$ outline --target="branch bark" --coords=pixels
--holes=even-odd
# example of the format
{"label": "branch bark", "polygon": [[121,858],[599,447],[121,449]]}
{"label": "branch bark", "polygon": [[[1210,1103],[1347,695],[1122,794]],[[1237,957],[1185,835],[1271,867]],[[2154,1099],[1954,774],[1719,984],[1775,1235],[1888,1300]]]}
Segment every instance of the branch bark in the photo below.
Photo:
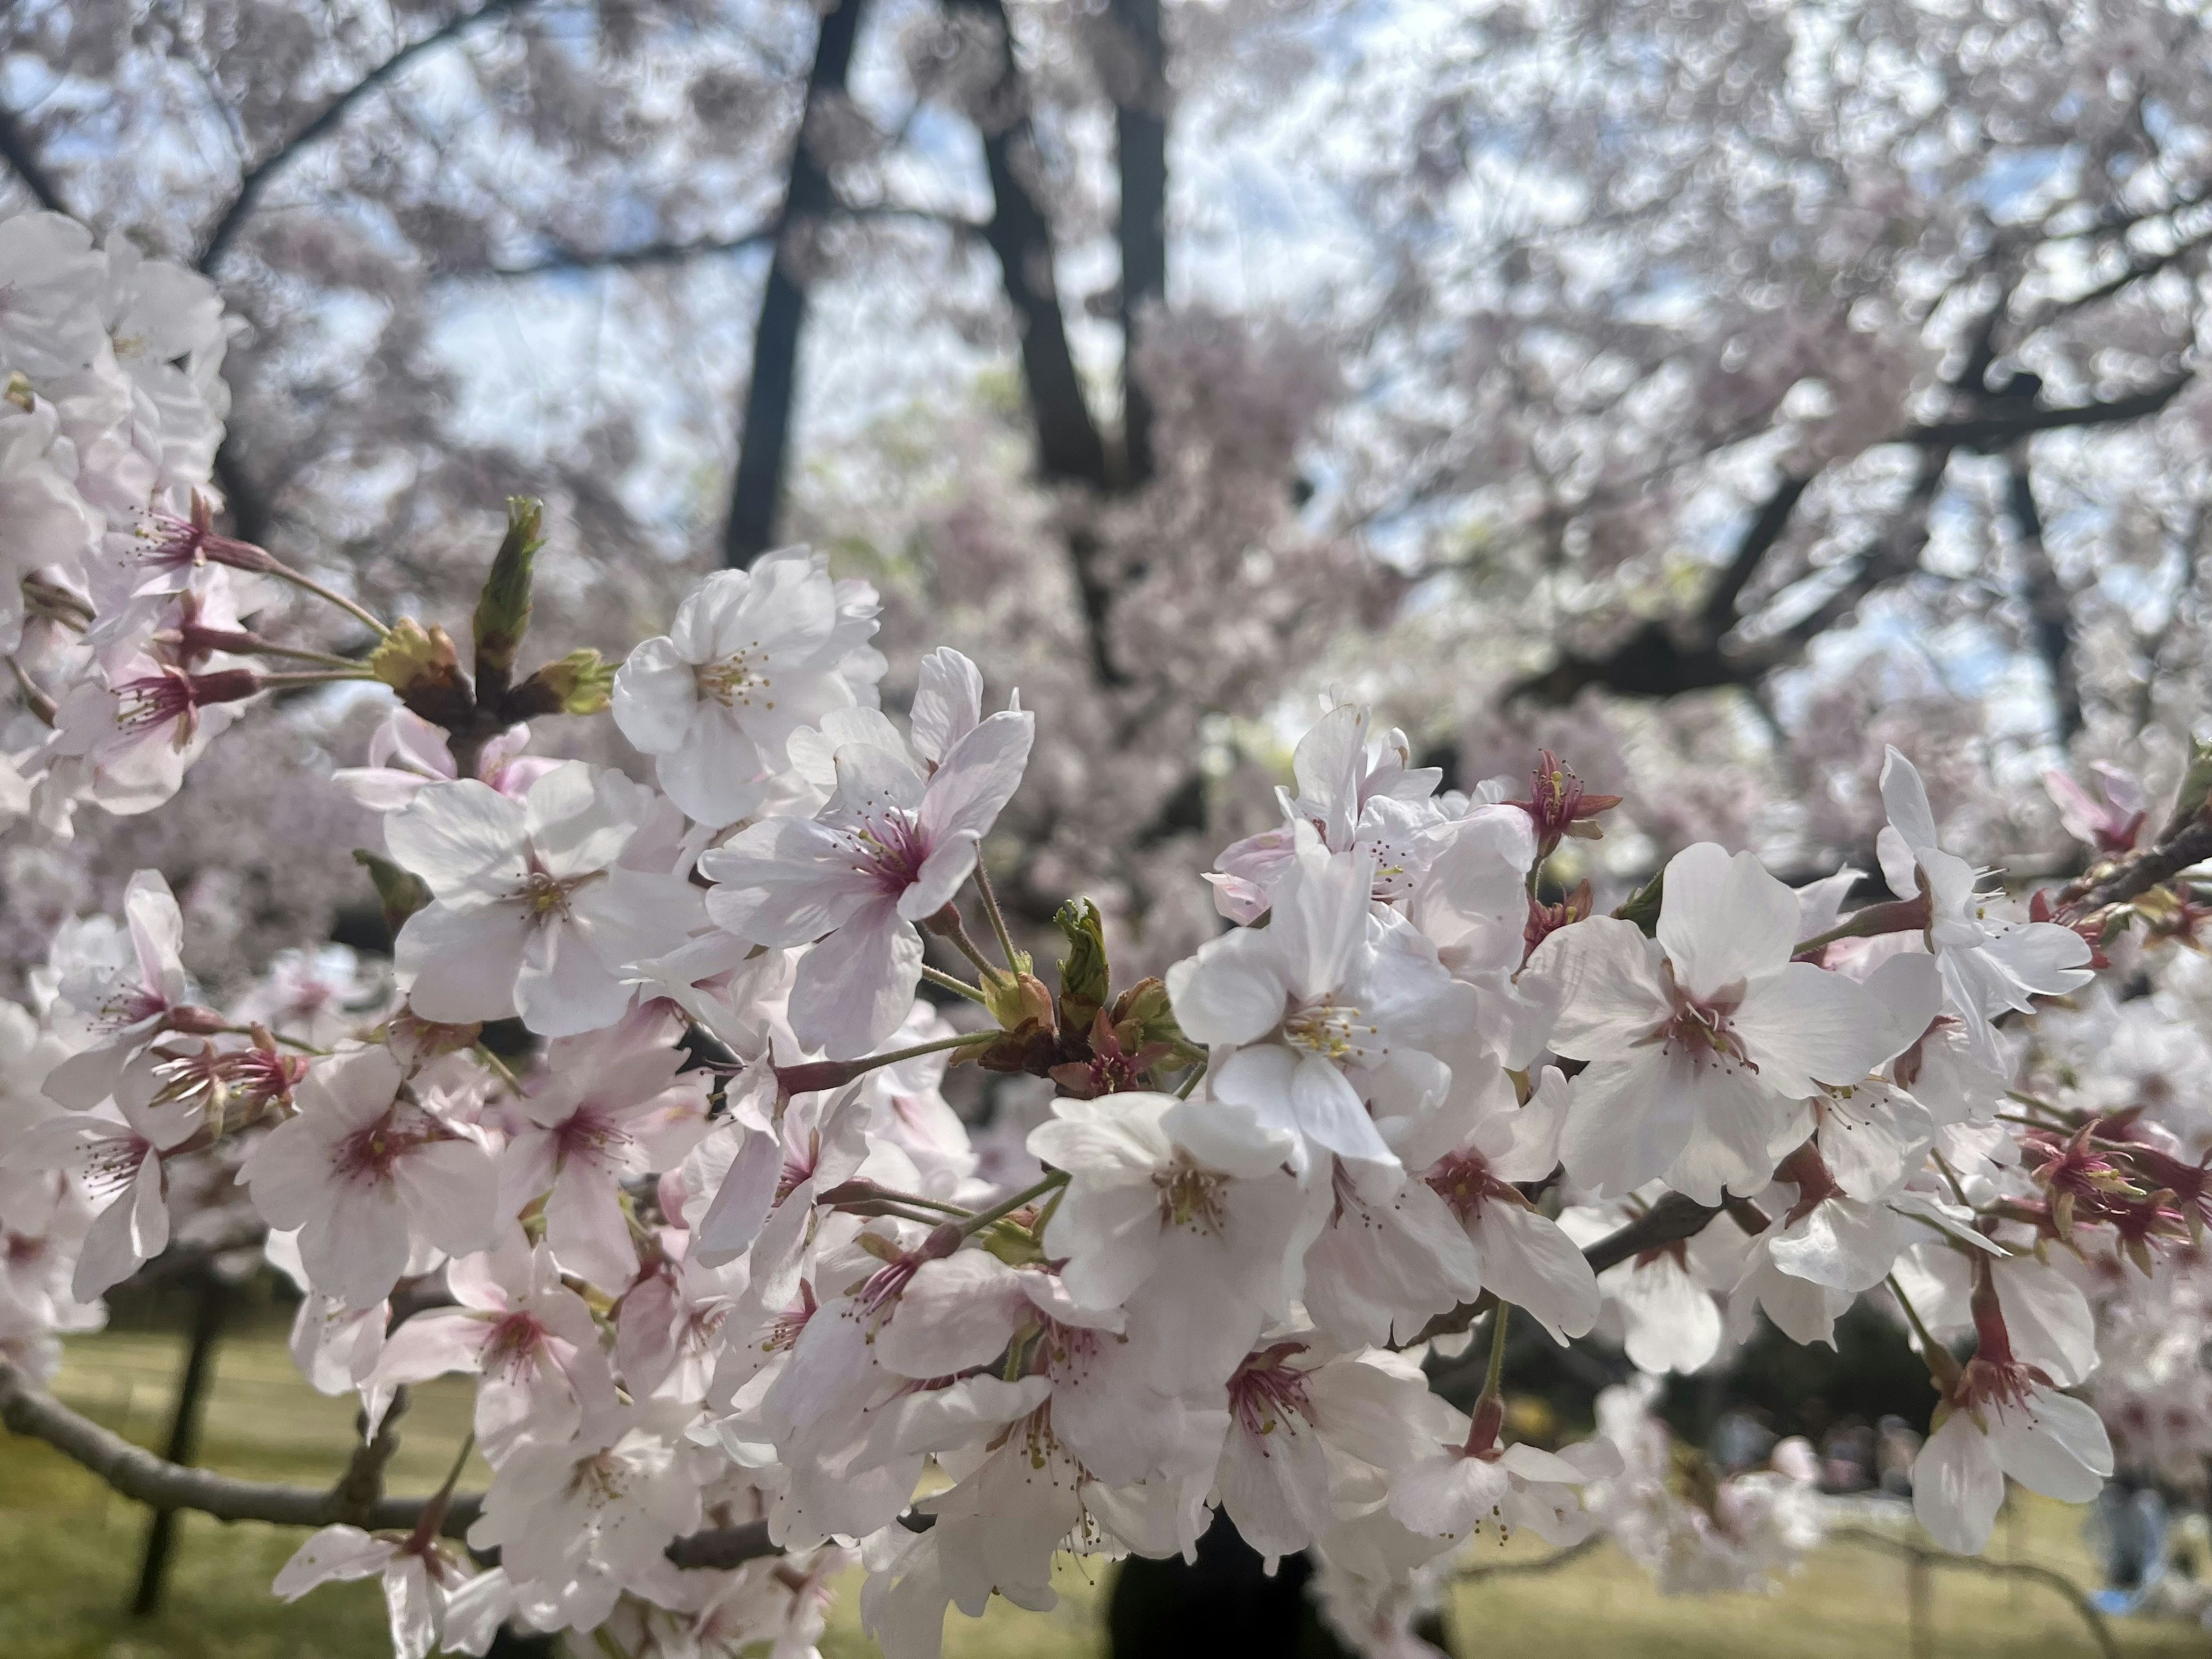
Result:
{"label": "branch bark", "polygon": [[1140,321],[1149,308],[1164,301],[1166,287],[1167,131],[1170,99],[1160,0],[1109,0],[1113,61],[1103,67],[1116,109],[1117,161],[1120,190],[1116,230],[1121,265],[1118,310],[1122,337],[1123,441],[1126,482],[1133,487],[1151,478],[1155,469],[1152,402],[1134,369]]}
{"label": "branch bark", "polygon": [[[125,1439],[62,1404],[10,1362],[0,1359],[0,1421],[13,1433],[43,1441],[81,1465],[124,1497],[159,1508],[196,1510],[225,1522],[252,1521],[314,1528],[345,1521],[374,1531],[409,1531],[421,1520],[428,1499],[380,1498],[363,1504],[362,1489],[344,1482],[322,1491],[233,1478],[169,1462]],[[666,1553],[680,1567],[729,1567],[780,1551],[769,1538],[765,1522],[703,1530],[671,1542]],[[481,1494],[459,1494],[452,1498],[441,1528],[443,1536],[462,1538],[482,1509]]]}
{"label": "branch bark", "polygon": [[866,0],[840,0],[822,20],[775,230],[776,250],[767,275],[755,328],[752,355],[744,398],[738,453],[723,540],[725,565],[744,568],[771,546],[787,475],[790,432],[796,396],[798,354],[808,306],[807,286],[814,234],[835,204],[830,179],[815,148],[822,113],[830,100],[843,94]]}
{"label": "branch bark", "polygon": [[1925,447],[1997,450],[2036,432],[2087,426],[2122,423],[2159,413],[2193,381],[2193,373],[2185,373],[2159,386],[2121,398],[2069,407],[2010,409],[1973,416],[1960,421],[1910,427],[1897,434],[1891,441]]}
{"label": "branch bark", "polygon": [[1027,399],[1036,438],[1038,471],[1048,482],[1084,483],[1103,490],[1110,484],[1104,443],[1086,400],[1073,356],[1057,287],[1053,233],[1041,196],[1037,149],[1029,112],[1030,94],[1016,60],[1012,30],[1004,0],[948,0],[952,8],[980,18],[999,41],[999,75],[978,121],[994,210],[983,234],[1000,264],[1003,288],[1016,315]]}
{"label": "branch bark", "polygon": [[422,56],[454,40],[477,23],[528,6],[532,0],[481,0],[480,4],[456,15],[431,33],[397,50],[331,100],[317,114],[242,173],[237,190],[204,240],[196,264],[200,271],[211,275],[253,211],[264,189],[299,156],[339,125],[356,106],[383,87]]}
{"label": "branch bark", "polygon": [[69,210],[56,183],[47,173],[15,114],[0,107],[0,155],[45,210],[67,214]]}
{"label": "branch bark", "polygon": [[2050,682],[2056,740],[2063,750],[2081,730],[2084,718],[2074,651],[2071,596],[2058,574],[2045,544],[2044,522],[2034,493],[2026,445],[2016,447],[2008,456],[2007,504],[2018,538],[2033,644],[2045,665]]}
{"label": "branch bark", "polygon": [[1988,1576],[2023,1577],[2047,1587],[2068,1601],[2087,1630],[2104,1659],[2120,1659],[2121,1651],[2105,1618],[2079,1587],[2057,1571],[2033,1563],[1991,1561],[1980,1557],[1955,1555],[1909,1539],[1897,1539],[1868,1528],[1848,1527],[1833,1529],[1829,1534],[1832,1539],[1899,1554],[1917,1564],[1981,1573]]}

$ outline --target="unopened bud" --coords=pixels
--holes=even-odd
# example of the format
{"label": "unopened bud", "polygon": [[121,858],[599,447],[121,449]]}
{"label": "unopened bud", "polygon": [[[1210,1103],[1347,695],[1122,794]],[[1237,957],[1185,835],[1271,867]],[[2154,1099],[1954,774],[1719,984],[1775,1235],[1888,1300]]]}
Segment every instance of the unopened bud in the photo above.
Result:
{"label": "unopened bud", "polygon": [[589,715],[602,713],[610,707],[617,666],[605,661],[596,649],[583,648],[539,668],[507,694],[504,710],[514,720],[548,714]]}
{"label": "unopened bud", "polygon": [[530,625],[534,556],[542,546],[542,503],[525,497],[509,497],[507,528],[479,597],[472,619],[476,673],[481,693],[488,702],[506,691],[517,651]]}

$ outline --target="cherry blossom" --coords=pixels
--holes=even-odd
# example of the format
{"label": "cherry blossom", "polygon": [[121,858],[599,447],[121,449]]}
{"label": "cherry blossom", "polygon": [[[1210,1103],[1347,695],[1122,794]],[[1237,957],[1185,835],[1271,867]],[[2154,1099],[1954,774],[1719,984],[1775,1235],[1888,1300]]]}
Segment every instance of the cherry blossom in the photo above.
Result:
{"label": "cherry blossom", "polygon": [[1820,1083],[1850,1084],[1868,1075],[1910,1039],[1892,1040],[1877,1006],[1856,981],[1794,960],[1799,908],[1794,895],[1750,858],[1703,843],[1669,860],[1656,939],[1648,942],[1632,923],[1598,917],[1552,934],[1532,958],[1532,969],[1560,982],[1563,1006],[1550,1041],[1560,1054],[1591,1062],[1578,1077],[1561,1151],[1571,1174],[1603,1192],[1620,1194],[1655,1178],[1709,1204],[1730,1188],[1746,1194],[1765,1183],[1771,1141]]}
{"label": "cherry blossom", "polygon": [[450,1023],[520,1016],[532,1029],[549,1036],[579,1035],[613,1022],[632,1000],[626,969],[680,943],[702,921],[697,896],[677,877],[620,862],[652,811],[649,794],[617,775],[569,763],[538,779],[519,801],[474,780],[429,785],[386,821],[386,843],[394,860],[425,880],[436,901],[408,920],[396,947],[396,963],[413,1009],[427,1018]]}
{"label": "cherry blossom", "polygon": [[499,1234],[496,1169],[485,1149],[406,1097],[404,1069],[386,1048],[368,1048],[316,1067],[298,1091],[299,1111],[255,1148],[242,1172],[258,1209],[274,1228],[300,1230],[298,1250],[311,1280],[356,1309],[380,1302],[406,1270],[420,1243],[462,1255],[488,1247]]}
{"label": "cherry blossom", "polygon": [[633,650],[616,682],[614,712],[623,732],[641,751],[656,757],[656,778],[672,800],[702,824],[726,825],[757,812],[766,798],[766,779],[786,766],[788,739],[801,727],[818,725],[829,712],[872,700],[882,659],[871,652],[855,658],[875,629],[872,593],[851,611],[843,607],[823,556],[795,547],[763,555],[747,569],[716,573],[690,593],[679,609],[670,634],[646,641]]}
{"label": "cherry blossom", "polygon": [[706,900],[714,921],[741,939],[767,946],[813,945],[800,963],[793,992],[793,1028],[802,1045],[842,1059],[864,1053],[894,1030],[911,1006],[921,966],[922,944],[916,926],[944,909],[974,870],[981,842],[1021,780],[1035,728],[1031,714],[1012,708],[981,720],[959,737],[926,775],[886,721],[872,741],[844,743],[835,750],[837,799],[819,818],[773,817],[747,829],[700,860],[699,872],[715,884]]}

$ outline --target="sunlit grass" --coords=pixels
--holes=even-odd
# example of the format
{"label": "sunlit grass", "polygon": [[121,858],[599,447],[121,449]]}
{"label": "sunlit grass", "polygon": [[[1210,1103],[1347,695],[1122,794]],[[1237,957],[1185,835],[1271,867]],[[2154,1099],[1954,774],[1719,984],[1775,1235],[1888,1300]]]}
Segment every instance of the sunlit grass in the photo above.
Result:
{"label": "sunlit grass", "polygon": [[[376,1659],[387,1652],[380,1597],[374,1585],[331,1586],[289,1607],[269,1596],[267,1586],[301,1536],[295,1531],[187,1517],[162,1613],[143,1621],[125,1613],[137,1570],[145,1514],[44,1446],[0,1435],[0,1659]],[[1534,1650],[1551,1659],[1865,1659],[1912,1652],[1905,1563],[1887,1554],[1838,1542],[1818,1552],[1776,1595],[1671,1599],[1656,1595],[1645,1575],[1608,1549],[1552,1575],[1469,1582],[1454,1597],[1449,1627],[1460,1655]],[[353,1403],[316,1395],[295,1374],[276,1329],[236,1335],[222,1346],[202,1448],[204,1464],[243,1476],[320,1485],[333,1479],[353,1436]],[[2075,1612],[2045,1587],[1939,1571],[1929,1591],[1931,1650],[1948,1659],[2094,1654]],[[112,1333],[73,1343],[56,1389],[69,1402],[144,1444],[161,1442],[182,1344],[174,1336]],[[1061,1571],[1062,1607],[1046,1615],[995,1604],[985,1620],[948,1619],[949,1659],[1096,1659],[1105,1652],[1099,1621],[1110,1570],[1068,1563]],[[390,1483],[396,1492],[424,1492],[436,1486],[466,1430],[471,1390],[453,1378],[417,1390]],[[2075,1510],[2030,1499],[2002,1521],[1991,1554],[2053,1566],[2084,1585],[2094,1581]],[[2203,1655],[2208,1638],[2191,1626],[2124,1620],[2114,1627],[2128,1655]],[[823,1646],[830,1659],[864,1659],[876,1651],[860,1630],[854,1595],[844,1596]],[[1542,1554],[1540,1543],[1516,1540],[1504,1559]]]}

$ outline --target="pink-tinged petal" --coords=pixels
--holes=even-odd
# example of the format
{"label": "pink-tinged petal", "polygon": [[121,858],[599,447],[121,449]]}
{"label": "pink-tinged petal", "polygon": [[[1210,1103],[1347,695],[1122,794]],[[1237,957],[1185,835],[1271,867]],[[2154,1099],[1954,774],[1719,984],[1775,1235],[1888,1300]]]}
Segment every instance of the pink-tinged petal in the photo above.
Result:
{"label": "pink-tinged petal", "polygon": [[2019,1255],[1997,1262],[1993,1272],[2000,1304],[2017,1359],[2042,1370],[2062,1387],[2078,1386],[2087,1382],[2099,1364],[2094,1318],[2084,1292],[2057,1267]]}
{"label": "pink-tinged petal", "polygon": [[149,1151],[141,1162],[130,1192],[131,1247],[138,1261],[149,1261],[167,1249],[170,1236],[170,1218],[166,1206],[165,1178],[159,1154]]}
{"label": "pink-tinged petal", "polygon": [[126,888],[123,908],[143,985],[165,994],[173,994],[182,989],[179,958],[183,939],[183,924],[180,913],[165,878],[157,872],[143,869],[134,873]]}
{"label": "pink-tinged petal", "polygon": [[1015,1270],[983,1250],[968,1249],[945,1259],[924,1263],[906,1286],[889,1319],[876,1330],[875,1350],[878,1363],[902,1376],[926,1379],[952,1376],[991,1361],[1002,1352],[1029,1305]]}
{"label": "pink-tinged petal", "polygon": [[613,1176],[578,1160],[571,1160],[556,1178],[546,1207],[547,1242],[562,1267],[610,1291],[619,1291],[637,1273],[638,1261]]}
{"label": "pink-tinged petal", "polygon": [[988,833],[1020,783],[1034,738],[1034,716],[1025,712],[1005,711],[988,717],[960,738],[945,755],[921,798],[917,824],[926,845],[961,835],[979,838]]}
{"label": "pink-tinged petal", "polygon": [[718,826],[734,823],[757,811],[766,797],[769,761],[749,733],[716,704],[700,708],[683,741],[659,755],[655,775],[661,787],[686,814],[702,824]]}
{"label": "pink-tinged petal", "polygon": [[415,1314],[388,1335],[372,1376],[379,1385],[412,1384],[452,1372],[475,1373],[482,1369],[485,1348],[496,1328],[495,1322],[474,1313],[457,1310],[438,1310]]}
{"label": "pink-tinged petal", "polygon": [[2004,1473],[1987,1438],[1967,1412],[1955,1413],[1928,1438],[1915,1459],[1911,1472],[1915,1516],[1936,1543],[1958,1553],[1978,1553],[1987,1543],[2005,1492]]}
{"label": "pink-tinged petal", "polygon": [[1769,1146],[1792,1109],[1756,1077],[1730,1063],[1708,1063],[1698,1066],[1692,1091],[1695,1115],[1690,1137],[1676,1159],[1661,1173],[1670,1186],[1703,1204],[1719,1204],[1724,1190],[1747,1196],[1767,1185],[1773,1164]]}
{"label": "pink-tinged petal", "polygon": [[1673,964],[1679,982],[1695,996],[1710,997],[1753,976],[1771,973],[1790,959],[1797,940],[1798,904],[1795,895],[1747,852],[1730,855],[1715,843],[1703,842],[1688,847],[1671,859],[1664,872],[1663,900],[1656,935]]}
{"label": "pink-tinged petal", "polygon": [[320,1584],[364,1578],[381,1573],[394,1555],[395,1545],[350,1525],[331,1525],[312,1534],[287,1562],[271,1585],[272,1592],[282,1601],[294,1601]]}
{"label": "pink-tinged petal", "polygon": [[1341,703],[1326,712],[1299,741],[1293,753],[1293,771],[1298,787],[1298,803],[1320,820],[1323,841],[1333,849],[1341,851],[1350,848],[1361,811],[1360,787],[1366,769],[1369,710],[1364,704]]}
{"label": "pink-tinged petal", "polygon": [[489,1153],[471,1140],[457,1139],[430,1142],[398,1161],[394,1172],[412,1232],[452,1255],[464,1255],[492,1247],[501,1236],[503,1228],[498,1168]]}
{"label": "pink-tinged petal", "polygon": [[1917,950],[1893,956],[1879,964],[1863,982],[1878,1011],[1882,1027],[1881,1046],[1884,1050],[1881,1063],[1885,1063],[1921,1039],[1942,1009],[1943,992],[1940,968],[1934,957]]}
{"label": "pink-tinged petal", "polygon": [[951,1451],[990,1437],[989,1429],[1027,1417],[1053,1395],[1051,1379],[1036,1375],[1012,1382],[988,1376],[964,1378],[947,1388],[906,1395],[884,1408],[884,1449],[895,1456]]}
{"label": "pink-tinged petal", "polygon": [[499,1184],[497,1205],[501,1216],[512,1216],[530,1202],[550,1191],[557,1168],[559,1151],[555,1136],[544,1132],[526,1130],[515,1135],[501,1152],[497,1164]]}
{"label": "pink-tinged petal", "polygon": [[1598,1060],[1571,1081],[1571,1103],[1560,1142],[1561,1161],[1576,1181],[1605,1196],[1622,1196],[1665,1171],[1688,1143],[1698,1110],[1695,1068],[1686,1059],[1668,1056],[1656,1047],[1632,1051],[1622,1058]]}
{"label": "pink-tinged petal", "polygon": [[1889,822],[1915,854],[1939,847],[1936,827],[1924,785],[1913,764],[1893,745],[1887,748],[1879,784]]}
{"label": "pink-tinged petal", "polygon": [[1476,1227],[1483,1282],[1501,1298],[1529,1313],[1561,1344],[1587,1334],[1596,1321],[1602,1298],[1596,1277],[1583,1254],[1555,1221],[1508,1201],[1484,1204]]}
{"label": "pink-tinged petal", "polygon": [[1857,1082],[1905,1045],[1889,1046],[1894,1027],[1875,997],[1859,982],[1804,963],[1793,963],[1752,984],[1729,1024],[1768,1088],[1788,1100],[1810,1097],[1817,1082],[1842,1085]]}
{"label": "pink-tinged petal", "polygon": [[396,1555],[385,1571],[383,1588],[387,1610],[389,1632],[396,1659],[426,1659],[436,1641],[435,1616],[426,1565],[419,1554]]}
{"label": "pink-tinged petal", "polygon": [[130,1277],[140,1263],[134,1249],[135,1193],[122,1194],[97,1215],[85,1235],[71,1282],[71,1295],[80,1304],[91,1304],[115,1285]]}
{"label": "pink-tinged petal", "polygon": [[407,807],[385,820],[386,845],[393,860],[422,878],[438,896],[446,896],[491,877],[519,883],[525,872],[522,845],[526,815],[523,805],[472,779],[432,784],[419,791]]}
{"label": "pink-tinged petal", "polygon": [[1241,927],[1205,942],[1195,955],[1171,965],[1165,978],[1170,1001],[1184,1034],[1196,1042],[1210,1046],[1238,1046],[1256,1042],[1283,1021],[1287,990],[1275,964],[1276,952],[1265,931]]}
{"label": "pink-tinged petal", "polygon": [[579,927],[549,919],[526,936],[522,961],[514,989],[516,1009],[526,1027],[539,1035],[550,1037],[576,1036],[608,1027],[619,1021],[633,1000],[633,990],[607,969]]}
{"label": "pink-tinged petal", "polygon": [[1362,1097],[1335,1064],[1318,1055],[1308,1055],[1297,1066],[1291,1078],[1291,1108],[1298,1127],[1314,1144],[1351,1161],[1401,1173],[1401,1165],[1381,1135]]}
{"label": "pink-tinged petal", "polygon": [[385,1298],[405,1270],[411,1250],[405,1218],[390,1187],[334,1183],[326,1188],[328,1200],[301,1227],[299,1243],[302,1261],[317,1288],[355,1307],[366,1307]]}
{"label": "pink-tinged petal", "polygon": [[963,833],[940,837],[932,844],[912,881],[898,896],[899,914],[911,921],[924,921],[951,902],[975,867],[980,845],[977,837]]}
{"label": "pink-tinged petal", "polygon": [[779,817],[750,827],[721,848],[703,854],[697,866],[700,874],[717,884],[707,894],[707,909],[717,925],[749,943],[782,946],[808,944],[842,925],[860,907],[881,896],[875,877],[857,867],[849,841],[813,821]]}
{"label": "pink-tinged petal", "polygon": [[911,1009],[922,965],[923,944],[913,924],[901,917],[893,901],[879,898],[857,910],[844,925],[807,951],[799,964],[791,1001],[793,1030],[802,1045],[834,1059],[856,1058],[871,1051],[895,1031]]}
{"label": "pink-tinged petal", "polygon": [[1455,1539],[1467,1534],[1492,1513],[1510,1491],[1510,1475],[1498,1464],[1466,1456],[1455,1449],[1447,1449],[1409,1465],[1394,1480],[1388,1504],[1390,1515],[1412,1531],[1425,1536]]}
{"label": "pink-tinged petal", "polygon": [[1375,873],[1372,848],[1336,856],[1322,845],[1309,824],[1297,825],[1293,866],[1273,895],[1273,919],[1269,929],[1278,971],[1291,997],[1316,1000],[1344,985],[1365,934]]}
{"label": "pink-tinged petal", "polygon": [[921,662],[917,689],[909,712],[909,725],[915,750],[931,763],[939,763],[979,724],[983,681],[980,672],[969,658],[947,647],[930,652]]}
{"label": "pink-tinged petal", "polygon": [[2094,1498],[2114,1468],[2114,1459],[2107,1432],[2095,1410],[2085,1402],[2050,1389],[2031,1388],[2027,1407],[1984,1407],[1990,1422],[1989,1442],[2004,1473],[2039,1495],[2070,1503],[2086,1503]]}
{"label": "pink-tinged petal", "polygon": [[42,1087],[48,1098],[78,1111],[90,1109],[112,1095],[127,1065],[141,1046],[136,1042],[110,1042],[98,1044],[61,1060],[48,1071]]}
{"label": "pink-tinged petal", "polygon": [[1498,1460],[1499,1464],[1522,1480],[1576,1485],[1586,1478],[1581,1469],[1563,1457],[1525,1443],[1517,1443],[1504,1449]]}
{"label": "pink-tinged petal", "polygon": [[567,924],[586,941],[592,954],[611,975],[625,978],[632,964],[680,947],[690,934],[704,927],[707,920],[701,894],[688,881],[672,875],[617,866],[574,894]]}
{"label": "pink-tinged petal", "polygon": [[1602,916],[1572,924],[1549,934],[1531,958],[1526,977],[1555,985],[1561,1006],[1549,1042],[1562,1056],[1600,1062],[1657,1028],[1672,1016],[1672,1005],[1660,985],[1653,947],[1634,923]]}
{"label": "pink-tinged petal", "polygon": [[247,1183],[254,1207],[271,1227],[282,1231],[303,1226],[322,1206],[324,1189],[332,1177],[330,1143],[317,1133],[315,1125],[303,1115],[279,1124],[249,1155],[241,1170],[241,1179]]}
{"label": "pink-tinged petal", "polygon": [[612,696],[612,714],[623,735],[642,753],[662,757],[675,752],[686,740],[700,697],[692,664],[683,658],[670,636],[659,636],[644,641],[635,647],[617,675]]}
{"label": "pink-tinged petal", "polygon": [[395,945],[395,965],[408,990],[410,1006],[421,1018],[442,1023],[461,1024],[507,1018],[515,1012],[515,986],[526,945],[534,930],[525,908],[503,902],[461,910],[435,903],[408,919]]}
{"label": "pink-tinged petal", "polygon": [[782,1152],[780,1138],[770,1132],[750,1131],[696,1229],[690,1254],[705,1267],[720,1267],[737,1258],[749,1249],[767,1217],[781,1170]]}

